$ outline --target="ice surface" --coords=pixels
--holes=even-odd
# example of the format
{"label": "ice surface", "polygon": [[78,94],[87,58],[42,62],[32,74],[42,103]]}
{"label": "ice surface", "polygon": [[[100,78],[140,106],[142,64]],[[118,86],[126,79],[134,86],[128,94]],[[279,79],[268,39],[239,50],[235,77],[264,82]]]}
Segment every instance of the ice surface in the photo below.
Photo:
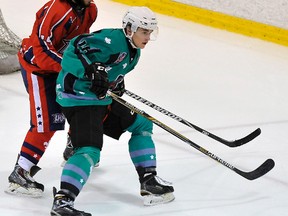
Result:
{"label": "ice surface", "polygon": [[[201,127],[228,140],[240,139],[260,126],[262,134],[250,143],[238,148],[229,148],[192,129],[161,114],[126,96],[124,98],[219,157],[244,171],[252,171],[268,158],[274,158],[276,167],[266,175],[254,181],[249,181],[206,156],[155,125],[154,135],[157,151],[159,176],[174,183],[176,200],[168,204],[151,207],[144,207],[139,192],[139,185],[136,173],[129,157],[127,145],[129,134],[124,134],[118,142],[105,136],[100,167],[95,169],[75,203],[75,207],[95,215],[112,216],[143,216],[147,215],[168,216],[284,216],[288,216],[288,158],[288,104],[287,99],[288,85],[288,51],[286,47],[158,14],[160,33],[157,41],[149,43],[143,51],[139,64],[126,79],[126,88],[132,91]],[[33,199],[8,195],[3,192],[8,185],[7,178],[12,170],[23,139],[29,126],[29,115],[28,96],[25,91],[20,73],[0,76],[0,138],[2,146],[0,161],[0,215],[22,216],[48,215],[52,204],[52,186],[59,187],[61,170],[62,154],[66,140],[66,131],[57,132],[39,165],[43,169],[34,177],[46,187],[43,198]],[[31,31],[36,12],[46,1],[42,0],[8,1],[0,0],[1,9],[8,26],[20,37],[28,37]],[[120,27],[122,16],[128,7],[106,0],[98,0],[99,16],[92,30],[110,27]]]}

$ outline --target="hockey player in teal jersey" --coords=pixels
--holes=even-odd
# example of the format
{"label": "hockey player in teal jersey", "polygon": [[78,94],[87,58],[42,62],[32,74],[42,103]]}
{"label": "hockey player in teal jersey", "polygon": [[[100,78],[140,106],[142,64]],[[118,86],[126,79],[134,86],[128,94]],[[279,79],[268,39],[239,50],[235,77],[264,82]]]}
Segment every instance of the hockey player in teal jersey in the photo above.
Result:
{"label": "hockey player in teal jersey", "polygon": [[122,105],[112,100],[107,93],[108,89],[121,97],[125,90],[124,79],[125,75],[135,68],[140,56],[140,50],[144,48],[150,40],[156,39],[158,31],[156,15],[148,7],[131,7],[123,17],[123,28],[115,29],[103,29],[93,33],[79,36],[73,39],[64,53],[62,63],[62,69],[58,76],[56,88],[57,99],[70,126],[71,138],[74,148],[74,153],[67,161],[62,171],[60,187],[58,193],[54,187],[54,198],[51,215],[66,215],[88,216],[92,214],[74,209],[73,203],[87,181],[93,167],[99,160],[103,142],[103,134],[118,140],[125,131],[132,133],[128,143],[130,156],[139,176],[140,186],[140,193],[144,198],[144,205],[152,205],[174,201],[174,189],[172,184],[158,177],[156,170],[156,155],[154,142],[151,137],[153,126],[152,122],[143,117],[132,112]]}

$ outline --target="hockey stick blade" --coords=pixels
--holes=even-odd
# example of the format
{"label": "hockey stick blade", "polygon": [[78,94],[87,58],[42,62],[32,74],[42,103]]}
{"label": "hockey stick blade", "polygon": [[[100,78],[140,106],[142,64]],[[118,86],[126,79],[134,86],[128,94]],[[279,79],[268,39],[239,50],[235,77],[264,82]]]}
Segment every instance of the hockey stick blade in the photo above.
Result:
{"label": "hockey stick blade", "polygon": [[270,171],[275,165],[275,163],[273,159],[267,159],[265,162],[256,169],[250,172],[245,172],[240,170],[236,168],[234,168],[234,171],[245,178],[249,180],[253,180],[258,178],[264,175]]}
{"label": "hockey stick blade", "polygon": [[256,130],[244,137],[240,139],[232,141],[222,140],[222,142],[226,145],[230,147],[238,147],[249,142],[261,134],[261,130],[262,129],[258,128]]}

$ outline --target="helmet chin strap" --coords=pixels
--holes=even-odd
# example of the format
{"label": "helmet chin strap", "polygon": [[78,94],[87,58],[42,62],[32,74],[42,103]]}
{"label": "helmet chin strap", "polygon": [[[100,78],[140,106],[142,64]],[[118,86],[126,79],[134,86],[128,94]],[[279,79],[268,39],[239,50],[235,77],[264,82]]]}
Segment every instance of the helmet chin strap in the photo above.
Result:
{"label": "helmet chin strap", "polygon": [[134,32],[132,32],[130,36],[126,33],[125,29],[123,29],[125,35],[128,39],[128,40],[130,43],[132,47],[132,48],[139,49],[133,42],[132,38],[134,34]]}

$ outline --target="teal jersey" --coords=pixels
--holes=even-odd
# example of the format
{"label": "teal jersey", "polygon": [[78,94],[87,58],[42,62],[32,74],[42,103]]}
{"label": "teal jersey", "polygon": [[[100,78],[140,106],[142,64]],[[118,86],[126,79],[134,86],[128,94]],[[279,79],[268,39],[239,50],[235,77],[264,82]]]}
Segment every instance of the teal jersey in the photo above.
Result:
{"label": "teal jersey", "polygon": [[91,82],[85,75],[85,67],[94,62],[101,62],[107,66],[108,78],[111,86],[115,85],[124,78],[124,76],[134,68],[138,62],[140,55],[140,49],[132,48],[122,29],[104,29],[88,34],[83,34],[72,39],[69,44],[63,55],[62,64],[61,62],[62,69],[59,74],[57,79],[56,90],[57,95],[56,100],[63,107],[96,105],[109,105],[112,101],[111,97],[107,96],[103,99],[99,100],[95,94],[89,90]]}

